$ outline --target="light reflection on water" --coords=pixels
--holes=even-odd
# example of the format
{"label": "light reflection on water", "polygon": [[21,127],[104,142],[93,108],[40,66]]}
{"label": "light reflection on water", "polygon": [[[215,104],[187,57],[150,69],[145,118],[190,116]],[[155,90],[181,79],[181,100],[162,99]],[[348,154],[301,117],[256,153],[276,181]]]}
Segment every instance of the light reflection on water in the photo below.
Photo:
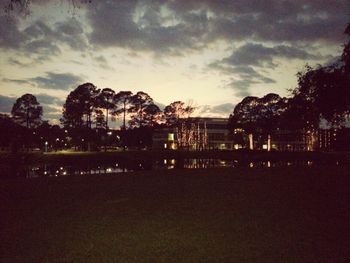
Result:
{"label": "light reflection on water", "polygon": [[[294,166],[310,166],[314,165],[314,162],[309,160],[304,161],[300,160],[288,161],[245,161],[217,159],[162,159],[160,160],[148,160],[124,162],[117,162],[105,164],[64,165],[46,164],[26,167],[8,166],[0,166],[0,176],[15,177],[25,177],[29,178],[42,177],[80,176],[89,175],[99,175],[123,173],[127,172],[145,170],[183,169],[195,169],[218,168],[235,168],[239,167],[264,168]],[[335,164],[339,165],[339,160]]]}

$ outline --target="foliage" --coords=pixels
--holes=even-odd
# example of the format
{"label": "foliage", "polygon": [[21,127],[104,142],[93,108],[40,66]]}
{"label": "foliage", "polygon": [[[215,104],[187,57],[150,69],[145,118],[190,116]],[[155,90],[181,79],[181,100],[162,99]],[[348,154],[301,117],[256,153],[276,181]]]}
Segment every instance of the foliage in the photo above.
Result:
{"label": "foliage", "polygon": [[128,91],[121,91],[114,95],[114,101],[115,105],[113,114],[118,116],[122,114],[123,116],[123,124],[122,129],[126,130],[126,117],[127,113],[131,112],[133,99],[132,100],[133,95],[132,92]]}
{"label": "foliage", "polygon": [[167,125],[171,125],[178,124],[180,119],[183,118],[188,118],[193,111],[194,111],[194,107],[193,107],[189,105],[185,105],[185,103],[181,101],[175,101],[170,104],[164,108],[164,114],[165,120]]}
{"label": "foliage", "polygon": [[233,114],[230,115],[229,122],[229,128],[234,129],[239,128],[244,130],[249,133],[258,131],[267,133],[277,128],[280,121],[280,116],[285,110],[287,106],[286,99],[281,97],[276,94],[271,93],[261,98],[250,96],[246,97],[239,103],[238,103],[234,109]]}
{"label": "foliage", "polygon": [[24,94],[24,95],[17,99],[13,106],[11,113],[15,121],[16,122],[27,127],[28,128],[34,128],[41,124],[42,120],[42,116],[43,110],[39,103],[34,95],[30,94]]}
{"label": "foliage", "polygon": [[115,107],[114,99],[115,97],[115,91],[109,88],[104,88],[96,97],[96,106],[106,110],[105,119],[106,120],[102,123],[100,118],[104,114],[100,111],[96,111],[96,122],[98,122],[100,126],[105,126],[106,130],[108,130],[108,126],[109,110],[113,111]]}
{"label": "foliage", "polygon": [[153,99],[147,93],[140,91],[135,94],[135,95],[131,97],[131,101],[133,105],[130,109],[130,112],[132,112],[131,118],[129,122],[130,126],[134,128],[134,127],[138,127],[149,126],[148,120],[147,120],[146,116],[148,112],[147,108],[154,104]]}
{"label": "foliage", "polygon": [[62,124],[66,127],[74,127],[72,128],[84,126],[91,128],[92,124],[92,114],[94,110],[98,105],[96,99],[99,93],[99,91],[95,85],[91,83],[85,83],[80,85],[73,91],[69,94],[64,105],[63,110],[63,117],[61,120]]}

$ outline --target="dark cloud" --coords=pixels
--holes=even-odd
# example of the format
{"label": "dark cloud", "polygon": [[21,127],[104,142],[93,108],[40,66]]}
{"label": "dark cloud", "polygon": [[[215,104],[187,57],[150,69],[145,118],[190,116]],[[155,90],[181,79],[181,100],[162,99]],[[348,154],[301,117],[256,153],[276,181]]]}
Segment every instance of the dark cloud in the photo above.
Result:
{"label": "dark cloud", "polygon": [[[159,0],[147,1],[125,0],[116,1],[110,0],[94,1],[90,4],[82,5],[84,9],[83,15],[87,14],[87,20],[91,29],[91,33],[85,32],[82,23],[78,20],[78,16],[70,17],[65,21],[50,25],[46,22],[38,21],[28,25],[24,30],[19,30],[19,24],[16,18],[4,16],[0,17],[0,47],[22,49],[29,52],[43,52],[55,54],[61,49],[60,45],[66,45],[75,50],[86,50],[89,46],[87,39],[96,47],[119,47],[142,51],[149,51],[177,55],[183,55],[186,51],[198,50],[220,40],[229,43],[240,41],[274,42],[309,43],[316,41],[322,41],[333,44],[341,43],[344,38],[342,33],[349,19],[350,7],[348,0],[302,0],[289,1],[273,0],[222,0],[218,1],[206,0]],[[281,50],[285,54],[289,52],[296,53],[289,45],[290,50]],[[32,4],[42,4],[46,1],[36,0]]]}
{"label": "dark cloud", "polygon": [[312,60],[321,59],[325,58],[318,54],[314,54],[300,48],[287,45],[277,45],[270,47],[264,45],[260,43],[246,43],[234,51],[230,56],[214,62],[209,65],[209,68],[220,72],[229,76],[236,76],[236,79],[233,78],[224,86],[232,88],[237,96],[241,97],[250,95],[249,89],[252,85],[264,83],[265,84],[275,83],[276,81],[269,77],[264,75],[262,69],[258,72],[255,68],[274,68],[278,66],[276,59],[291,59]]}
{"label": "dark cloud", "polygon": [[271,84],[277,82],[271,78],[260,73],[256,71],[253,67],[249,66],[237,66],[229,64],[223,63],[219,60],[208,65],[208,69],[218,71],[223,74],[227,75],[231,79],[223,86],[226,88],[232,88],[234,91],[236,96],[242,97],[250,95],[250,91],[249,89],[252,85],[257,84]]}
{"label": "dark cloud", "polygon": [[22,52],[32,57],[36,55],[41,55],[40,59],[47,59],[52,56],[59,55],[61,52],[61,45],[66,45],[74,50],[83,51],[88,48],[88,44],[86,36],[85,36],[82,24],[74,17],[62,22],[51,25],[40,20],[30,23],[22,30],[19,29],[19,17],[0,16],[0,48],[14,49],[14,50]]}
{"label": "dark cloud", "polygon": [[97,56],[93,57],[94,60],[100,68],[111,70],[114,70],[114,68],[110,66],[110,65],[105,57],[101,55],[102,56]]}
{"label": "dark cloud", "polygon": [[40,76],[32,78],[24,79],[13,79],[3,78],[2,80],[5,82],[11,82],[23,85],[29,85],[33,87],[36,87],[44,89],[67,90],[69,90],[77,86],[81,81],[82,83],[82,78],[76,75],[69,73],[59,73],[47,72],[45,76],[44,77]]}
{"label": "dark cloud", "polygon": [[19,31],[18,26],[18,20],[12,17],[2,16],[0,16],[0,47],[7,48],[11,48],[16,49],[17,47],[18,49],[21,44],[26,38],[26,37],[23,33]]}
{"label": "dark cloud", "polygon": [[11,110],[15,101],[16,101],[16,98],[12,97],[4,96],[0,95],[0,112],[5,113],[11,112]]}
{"label": "dark cloud", "polygon": [[17,59],[13,58],[9,58],[8,61],[9,64],[21,67],[23,67],[27,66],[27,64],[22,62]]}
{"label": "dark cloud", "polygon": [[[168,52],[176,54],[188,50],[198,49],[221,39],[228,42],[244,40],[283,42],[303,42],[324,41],[330,43],[339,43],[343,38],[342,33],[349,19],[350,6],[346,0],[329,1],[313,0],[303,1],[257,0],[215,1],[209,0],[199,1],[195,0],[161,1],[120,1],[116,1],[96,1],[87,11],[92,30],[90,40],[94,45],[103,47],[110,46],[115,46],[140,50],[147,50],[157,52]],[[282,45],[278,51],[288,55],[288,51],[296,55],[296,50],[287,46],[285,51]],[[300,52],[299,56],[306,56]]]}
{"label": "dark cloud", "polygon": [[35,95],[37,99],[40,104],[57,105],[62,106],[64,102],[64,100],[58,97],[49,95],[48,94],[44,94],[40,93],[42,94],[37,94]]}
{"label": "dark cloud", "polygon": [[312,54],[305,50],[298,48],[290,46],[283,45],[279,45],[271,47],[267,47],[262,44],[248,43],[242,46],[235,51],[234,51],[232,55],[228,57],[223,59],[221,62],[225,64],[234,65],[240,65],[266,67],[274,68],[278,65],[274,62],[274,58],[299,59],[305,60],[309,60],[322,59],[323,57],[319,55]]}
{"label": "dark cloud", "polygon": [[215,113],[226,113],[224,114],[231,113],[233,111],[234,105],[235,104],[230,103],[227,103],[218,105],[212,107],[212,111]]}
{"label": "dark cloud", "polygon": [[201,21],[195,19],[196,15],[191,15],[187,14],[187,20],[191,20],[191,24],[175,14],[168,13],[164,14],[161,9],[161,5],[158,5],[155,1],[151,3],[132,1],[119,1],[117,5],[114,1],[99,1],[95,3],[94,7],[88,10],[88,18],[91,24],[93,30],[89,39],[94,45],[104,47],[115,46],[138,50],[142,50],[153,51],[159,53],[170,53],[178,55],[182,54],[183,50],[187,50],[197,48],[204,44],[197,40],[203,37],[204,31],[198,25]]}
{"label": "dark cloud", "polygon": [[37,77],[28,79],[27,81],[31,83],[34,83],[37,87],[45,89],[65,90],[69,90],[76,86],[81,82],[82,82],[82,78],[73,74],[69,73],[57,73],[47,72],[45,77]]}
{"label": "dark cloud", "polygon": [[230,103],[226,103],[222,104],[213,106],[209,105],[205,105],[198,107],[197,111],[198,115],[203,116],[209,116],[224,117],[228,117],[231,112],[232,114],[232,112],[234,108],[234,104]]}
{"label": "dark cloud", "polygon": [[35,86],[27,80],[23,79],[13,79],[3,78],[2,81],[4,82],[15,83],[21,85],[26,85]]}

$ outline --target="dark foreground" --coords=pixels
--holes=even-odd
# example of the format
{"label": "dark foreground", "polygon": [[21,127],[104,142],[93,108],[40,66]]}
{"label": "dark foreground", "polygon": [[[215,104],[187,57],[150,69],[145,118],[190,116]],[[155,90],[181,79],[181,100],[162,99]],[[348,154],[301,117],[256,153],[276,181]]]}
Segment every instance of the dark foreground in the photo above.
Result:
{"label": "dark foreground", "polygon": [[0,262],[350,262],[350,256],[350,172],[349,167],[329,166],[311,167],[256,169],[229,169],[153,171],[122,174],[118,175],[2,180],[0,184]]}

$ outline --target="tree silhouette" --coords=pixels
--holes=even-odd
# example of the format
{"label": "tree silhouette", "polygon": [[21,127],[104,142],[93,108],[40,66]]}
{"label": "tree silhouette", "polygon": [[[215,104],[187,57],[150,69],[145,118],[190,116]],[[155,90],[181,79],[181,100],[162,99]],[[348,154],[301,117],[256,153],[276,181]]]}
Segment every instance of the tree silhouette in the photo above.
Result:
{"label": "tree silhouette", "polygon": [[249,145],[249,149],[254,149],[253,140],[254,142],[254,135],[261,134],[268,137],[267,138],[268,151],[271,147],[270,142],[270,136],[279,126],[281,117],[287,106],[287,99],[283,98],[276,94],[270,93],[261,98],[250,96],[244,98],[241,102],[237,104],[229,118],[229,128],[235,133],[234,138],[240,138],[240,144],[241,142],[240,133],[235,132],[235,130],[241,129],[248,133]]}
{"label": "tree silhouette", "polygon": [[149,104],[151,105],[146,106],[144,110],[144,114],[145,113],[143,122],[145,126],[152,127],[153,127],[159,124],[162,117],[162,112],[158,106],[154,104]]}
{"label": "tree silhouette", "polygon": [[139,127],[139,128],[145,125],[145,121],[146,121],[145,117],[147,114],[146,108],[153,104],[154,104],[153,100],[147,93],[140,91],[133,96],[132,95],[131,101],[133,105],[130,110],[133,114],[129,123],[131,127]]}
{"label": "tree silhouette", "polygon": [[65,127],[79,127],[86,126],[87,128],[91,128],[92,122],[92,114],[94,110],[97,106],[97,102],[96,99],[99,93],[99,91],[96,86],[91,83],[85,83],[80,85],[73,91],[69,94],[63,107],[63,117],[61,121]]}
{"label": "tree silhouette", "polygon": [[345,44],[344,45],[343,54],[342,52],[341,60],[344,64],[344,71],[348,74],[350,74],[350,22],[347,26],[346,30],[344,32],[348,37],[348,42]]}
{"label": "tree silhouette", "polygon": [[114,110],[114,114],[118,116],[118,115],[123,114],[123,123],[122,130],[125,130],[126,128],[126,114],[131,111],[133,99],[132,98],[132,92],[128,91],[121,91],[116,94],[115,93],[114,100],[115,106]]}
{"label": "tree silhouette", "polygon": [[194,112],[194,107],[193,107],[189,105],[185,105],[185,103],[181,101],[175,101],[170,104],[164,108],[164,116],[167,124],[170,125],[178,124],[180,119],[183,118],[188,118],[190,114]]}
{"label": "tree silhouette", "polygon": [[[109,88],[104,88],[98,95],[96,98],[97,106],[102,108],[105,109],[106,112],[105,117],[105,122],[104,122],[106,130],[108,130],[108,123],[109,113],[111,110],[112,112],[115,107],[114,99],[115,97],[115,91]],[[98,115],[100,118],[101,114],[100,111]],[[99,124],[101,121],[102,120],[99,120]]]}
{"label": "tree silhouette", "polygon": [[15,121],[16,122],[22,125],[24,125],[28,128],[34,128],[41,124],[42,120],[42,116],[43,110],[39,103],[34,95],[30,94],[24,94],[24,95],[17,99],[13,106],[11,113]]}
{"label": "tree silhouette", "polygon": [[[350,38],[344,46],[340,61],[335,62],[331,65],[324,66],[320,66],[313,68],[307,65],[303,71],[298,73],[298,86],[292,91],[293,97],[290,101],[289,109],[287,113],[291,116],[300,120],[299,123],[308,129],[315,129],[319,127],[319,123],[321,118],[325,119],[335,128],[343,125],[350,112]],[[344,32],[350,37],[350,23]]]}

